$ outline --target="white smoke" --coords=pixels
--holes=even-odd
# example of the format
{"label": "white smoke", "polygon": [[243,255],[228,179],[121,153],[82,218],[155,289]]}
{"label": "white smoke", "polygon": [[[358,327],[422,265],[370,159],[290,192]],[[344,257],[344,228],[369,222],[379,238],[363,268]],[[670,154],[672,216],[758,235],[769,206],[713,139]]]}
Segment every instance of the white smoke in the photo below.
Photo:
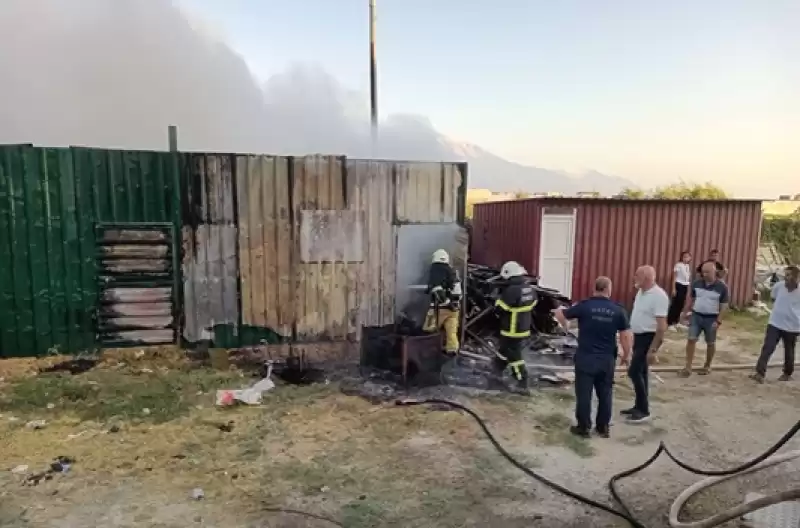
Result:
{"label": "white smoke", "polygon": [[304,155],[316,153],[415,160],[452,161],[469,160],[471,183],[500,190],[616,190],[627,182],[594,174],[590,187],[556,172],[510,163],[476,147],[453,144],[436,131],[424,117],[395,115],[380,122],[378,144],[374,144],[370,133],[367,96],[352,93],[320,68],[297,66],[272,77],[260,87],[242,58],[225,43],[224,36],[199,20],[190,17],[169,0],[0,0],[0,143],[31,143],[47,146],[79,145],[112,148],[166,150],[168,125],[177,125],[180,150]]}
{"label": "white smoke", "polygon": [[0,5],[0,143],[33,143],[43,145],[79,145],[139,149],[165,149],[167,125],[178,124],[180,149],[288,154],[325,153],[364,157],[376,154],[389,157],[439,159],[449,154],[430,124],[420,120],[396,118],[382,124],[380,152],[373,152],[365,101],[346,91],[336,80],[319,69],[299,66],[271,78],[260,88],[243,61],[222,40],[222,36],[212,33],[167,0],[82,0],[78,3],[67,0],[3,0]]}

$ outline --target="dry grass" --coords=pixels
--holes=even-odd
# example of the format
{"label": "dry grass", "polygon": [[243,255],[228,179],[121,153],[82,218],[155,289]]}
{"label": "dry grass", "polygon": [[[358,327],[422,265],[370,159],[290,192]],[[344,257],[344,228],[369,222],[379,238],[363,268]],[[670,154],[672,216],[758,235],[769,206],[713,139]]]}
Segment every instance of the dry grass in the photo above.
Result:
{"label": "dry grass", "polygon": [[[282,385],[266,395],[262,406],[219,409],[212,404],[216,387],[245,387],[253,380],[237,371],[225,372],[193,368],[167,351],[144,357],[136,352],[124,351],[106,357],[100,367],[80,375],[32,375],[41,362],[16,362],[11,369],[0,363],[5,380],[0,386],[0,469],[26,464],[36,469],[60,454],[76,458],[73,471],[37,488],[20,488],[17,477],[0,471],[0,522],[4,526],[46,526],[58,519],[58,526],[90,526],[109,511],[109,503],[128,505],[120,515],[128,524],[106,519],[103,526],[190,526],[199,511],[213,525],[233,527],[256,525],[314,527],[327,524],[265,512],[265,507],[291,507],[336,519],[348,527],[425,527],[531,526],[534,489],[491,448],[473,422],[463,414],[422,408],[380,407],[340,393],[336,384],[301,387]],[[531,468],[554,463],[540,456],[546,452],[580,461],[575,464],[604,466],[613,444],[577,439],[568,433],[574,398],[570,389],[537,392],[530,399],[508,394],[489,395],[464,401],[485,418],[502,443]],[[657,427],[620,431],[617,440],[626,449],[644,448],[667,434],[667,428]],[[656,386],[653,398],[662,407],[708,389],[673,382]],[[727,336],[746,335],[747,324],[734,317],[726,327]],[[198,486],[208,497],[203,503],[187,503],[188,493]],[[23,426],[28,419],[47,419],[47,428],[33,431]],[[632,396],[624,381],[618,380],[615,392],[624,400]],[[679,351],[684,337],[676,334],[667,345]],[[219,425],[231,423],[232,431],[224,432]],[[716,376],[713,383],[725,383],[728,378]]]}

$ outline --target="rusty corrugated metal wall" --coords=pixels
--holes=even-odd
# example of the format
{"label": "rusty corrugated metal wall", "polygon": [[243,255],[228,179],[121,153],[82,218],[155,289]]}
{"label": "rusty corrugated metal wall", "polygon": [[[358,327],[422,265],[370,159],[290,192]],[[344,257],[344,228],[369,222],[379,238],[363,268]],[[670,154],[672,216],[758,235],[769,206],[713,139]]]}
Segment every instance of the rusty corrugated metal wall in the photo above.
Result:
{"label": "rusty corrugated metal wall", "polygon": [[761,204],[757,201],[710,201],[541,198],[508,202],[498,202],[476,205],[473,232],[473,261],[496,266],[509,259],[520,260],[533,274],[538,270],[541,217],[546,207],[569,207],[577,210],[572,289],[573,298],[578,299],[591,295],[594,279],[599,275],[608,275],[614,283],[614,298],[630,307],[635,293],[632,287],[633,275],[638,265],[651,264],[657,269],[659,283],[667,289],[671,288],[672,269],[682,250],[692,251],[695,266],[714,248],[721,250],[721,258],[729,269],[728,279],[733,304],[741,306],[749,302],[753,288],[753,269],[758,245],[761,222]]}
{"label": "rusty corrugated metal wall", "polygon": [[191,342],[200,339],[208,329],[219,346],[241,346],[280,342],[342,341],[358,339],[361,326],[384,325],[395,320],[396,228],[398,224],[464,222],[465,187],[463,164],[353,160],[332,156],[280,157],[266,156],[189,154],[186,161],[189,176],[184,193],[188,198],[183,217],[184,338]]}
{"label": "rusty corrugated metal wall", "polygon": [[177,156],[169,153],[122,151],[81,148],[44,148],[28,145],[0,147],[0,297],[0,356],[25,356],[42,355],[51,351],[74,352],[95,348],[96,342],[96,314],[100,304],[96,261],[98,250],[95,229],[98,223],[163,222],[177,225],[179,221],[179,173]]}

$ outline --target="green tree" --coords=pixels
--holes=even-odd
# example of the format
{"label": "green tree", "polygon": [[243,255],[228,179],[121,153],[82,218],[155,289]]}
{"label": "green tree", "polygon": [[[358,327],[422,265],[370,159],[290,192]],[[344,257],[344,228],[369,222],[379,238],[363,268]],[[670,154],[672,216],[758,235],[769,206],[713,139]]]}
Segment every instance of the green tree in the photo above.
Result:
{"label": "green tree", "polygon": [[652,195],[655,198],[670,199],[700,199],[717,200],[726,199],[730,197],[726,191],[720,187],[708,182],[701,184],[688,184],[683,181],[678,183],[656,188]]}
{"label": "green tree", "polygon": [[514,192],[513,197],[514,195],[514,199],[523,199],[528,198],[532,195],[529,193],[521,190],[517,190],[519,191]]}
{"label": "green tree", "polygon": [[704,199],[713,200],[726,199],[730,197],[726,191],[720,187],[708,182],[700,184],[690,184],[683,182],[679,182],[670,185],[659,187],[649,191],[637,188],[626,187],[620,193],[621,196],[633,199],[653,198],[662,199]]}
{"label": "green tree", "polygon": [[627,198],[638,199],[647,198],[647,193],[643,190],[638,188],[626,187],[619,193],[619,195]]}

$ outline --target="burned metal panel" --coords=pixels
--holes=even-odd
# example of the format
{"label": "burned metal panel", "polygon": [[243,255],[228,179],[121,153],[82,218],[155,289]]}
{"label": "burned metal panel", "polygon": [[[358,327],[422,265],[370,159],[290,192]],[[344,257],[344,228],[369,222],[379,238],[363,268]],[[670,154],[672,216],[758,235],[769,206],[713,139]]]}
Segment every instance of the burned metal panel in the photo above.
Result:
{"label": "burned metal panel", "polygon": [[393,178],[393,162],[365,160],[347,160],[348,202],[351,208],[364,212],[363,226],[364,262],[357,279],[358,291],[352,292],[349,306],[359,306],[359,326],[382,326],[394,323],[395,315],[396,249],[394,218],[395,200]]}
{"label": "burned metal panel", "polygon": [[204,336],[204,330],[213,334],[219,330],[226,339],[215,339],[215,346],[235,346],[236,343],[221,342],[237,339],[239,322],[238,237],[236,218],[234,175],[234,155],[189,154],[186,159],[187,171],[184,186],[183,227],[182,233],[183,255],[182,267],[183,275],[183,338],[190,342],[196,342]]}
{"label": "burned metal panel", "polygon": [[363,261],[362,217],[359,211],[350,211],[302,210],[300,221],[300,259],[302,263],[329,262],[356,263]]}
{"label": "burned metal panel", "polygon": [[98,224],[96,229],[99,295],[97,314],[97,343],[103,346],[113,347],[175,343],[177,339],[176,281],[174,228],[172,224],[130,224],[124,225],[116,224]]}
{"label": "burned metal panel", "polygon": [[[239,273],[241,284],[241,319],[243,327],[261,330],[255,333],[290,339],[295,318],[292,263],[293,247],[289,171],[289,158],[258,155],[245,156],[237,156],[236,163],[239,233]],[[242,344],[257,344],[243,341]]]}
{"label": "burned metal panel", "polygon": [[396,223],[450,223],[462,220],[465,196],[463,189],[464,178],[462,164],[430,162],[396,162],[394,167],[395,175],[395,197]]}
{"label": "burned metal panel", "polygon": [[359,263],[331,260],[303,263],[300,242],[302,230],[301,221],[304,210],[342,211],[348,208],[347,197],[348,186],[344,158],[332,156],[308,156],[293,159],[291,164],[293,247],[295,309],[296,317],[293,337],[298,341],[355,339],[358,307],[350,304],[353,298],[349,292],[358,288],[358,275]]}
{"label": "burned metal panel", "polygon": [[[449,224],[410,224],[397,227],[397,266],[395,292],[396,310],[400,311],[410,304],[416,305],[420,296],[425,296],[425,291],[411,286],[426,285],[430,266],[432,253],[438,249],[445,249],[451,255],[459,255],[463,266],[463,256],[466,252],[464,232],[464,228],[457,223]],[[464,279],[464,267],[458,270],[460,277]]]}

